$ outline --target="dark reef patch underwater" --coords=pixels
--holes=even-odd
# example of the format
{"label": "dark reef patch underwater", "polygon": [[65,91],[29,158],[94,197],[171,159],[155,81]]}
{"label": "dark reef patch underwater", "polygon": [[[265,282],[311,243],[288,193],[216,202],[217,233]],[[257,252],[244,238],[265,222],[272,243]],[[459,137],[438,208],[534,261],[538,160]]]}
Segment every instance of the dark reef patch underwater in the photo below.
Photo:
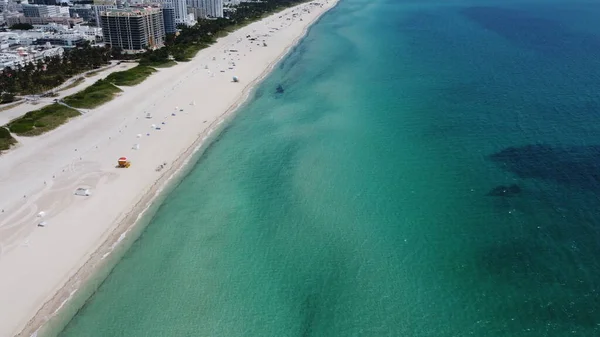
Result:
{"label": "dark reef patch underwater", "polygon": [[600,146],[585,146],[557,147],[539,144],[516,147],[509,147],[490,156],[491,160],[497,163],[502,168],[517,175],[521,178],[530,178],[546,180],[564,184],[575,185],[579,187],[600,191]]}
{"label": "dark reef patch underwater", "polygon": [[[498,34],[516,46],[531,49],[551,55],[552,54],[573,55],[573,53],[598,53],[600,49],[600,37],[596,34],[585,34],[570,30],[568,26],[553,18],[543,17],[530,9],[512,8],[507,8],[487,6],[466,7],[461,13],[471,20],[478,23],[483,27]],[[598,4],[590,2],[590,6],[597,8]]]}

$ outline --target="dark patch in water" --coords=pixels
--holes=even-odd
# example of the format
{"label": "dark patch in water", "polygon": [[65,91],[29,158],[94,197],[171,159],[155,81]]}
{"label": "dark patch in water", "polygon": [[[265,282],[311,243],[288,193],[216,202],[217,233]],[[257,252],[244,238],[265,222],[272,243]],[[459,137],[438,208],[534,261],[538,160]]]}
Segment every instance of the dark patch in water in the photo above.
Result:
{"label": "dark patch in water", "polygon": [[317,296],[313,294],[308,294],[305,298],[302,304],[302,309],[301,336],[303,337],[307,337],[312,335],[313,330],[313,326],[315,319],[317,307],[317,302],[316,298]]}
{"label": "dark patch in water", "polygon": [[600,254],[600,250],[594,242],[598,237],[593,235],[576,245],[569,240],[573,238],[549,239],[542,229],[538,235],[531,235],[498,243],[482,250],[478,260],[483,270],[500,282],[515,288],[515,292],[525,291],[525,294],[514,299],[508,298],[501,302],[512,315],[535,324],[540,323],[557,328],[566,326],[573,330],[582,328],[595,330],[600,323],[597,304],[600,299],[600,281],[597,276],[600,269],[597,263],[581,263],[589,260],[590,256]]}
{"label": "dark patch in water", "polygon": [[296,64],[303,58],[306,51],[306,44],[302,43],[295,46],[291,51],[288,56],[281,60],[278,66],[280,70],[285,70],[287,73],[291,69],[293,69]]}
{"label": "dark patch in water", "polygon": [[279,94],[280,94],[284,93],[284,89],[281,84],[279,84],[276,89],[276,93]]}
{"label": "dark patch in water", "polygon": [[561,22],[541,17],[527,11],[514,9],[493,7],[475,6],[462,10],[462,14],[479,25],[500,35],[516,45],[548,53],[571,55],[575,53],[600,53],[600,38],[590,34],[585,34],[568,30]]}
{"label": "dark patch in water", "polygon": [[516,147],[510,147],[491,155],[490,159],[506,170],[515,174],[521,178],[531,178],[545,180],[595,190],[600,188],[600,146],[589,146],[557,147],[539,144]]}
{"label": "dark patch in water", "polygon": [[528,280],[540,284],[553,279],[560,282],[553,277],[553,273],[549,266],[544,263],[547,260],[543,258],[544,252],[548,251],[538,242],[533,237],[531,240],[521,238],[499,243],[483,249],[480,262],[483,265],[485,270],[494,271],[492,273],[506,282],[517,282],[520,280]]}
{"label": "dark patch in water", "polygon": [[514,184],[508,186],[502,185],[500,185],[494,188],[489,192],[485,195],[489,196],[493,196],[510,197],[520,194],[521,190],[521,189],[518,185]]}

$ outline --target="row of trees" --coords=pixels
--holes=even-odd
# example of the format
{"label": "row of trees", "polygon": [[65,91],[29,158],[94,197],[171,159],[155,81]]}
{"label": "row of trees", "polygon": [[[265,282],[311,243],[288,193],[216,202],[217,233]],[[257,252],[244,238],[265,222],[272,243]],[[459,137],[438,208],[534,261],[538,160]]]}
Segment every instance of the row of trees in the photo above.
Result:
{"label": "row of trees", "polygon": [[65,51],[62,57],[58,56],[50,57],[23,65],[5,68],[0,75],[0,86],[2,93],[7,93],[20,95],[41,93],[56,87],[65,82],[68,78],[86,71],[96,69],[109,63],[111,59],[111,52],[110,48],[91,47],[88,43],[81,47]]}
{"label": "row of trees", "polygon": [[31,24],[25,23],[18,23],[11,26],[10,27],[11,30],[30,30],[34,28]]}

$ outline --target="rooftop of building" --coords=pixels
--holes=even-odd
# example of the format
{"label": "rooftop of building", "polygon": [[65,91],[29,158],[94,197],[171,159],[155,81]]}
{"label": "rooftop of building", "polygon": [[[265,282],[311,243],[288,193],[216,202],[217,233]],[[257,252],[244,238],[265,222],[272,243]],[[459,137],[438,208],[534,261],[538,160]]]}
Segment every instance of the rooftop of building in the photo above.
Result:
{"label": "rooftop of building", "polygon": [[99,6],[116,5],[116,1],[114,0],[94,0],[92,4],[95,5]]}
{"label": "rooftop of building", "polygon": [[25,31],[16,30],[5,32],[0,32],[0,43],[6,44],[12,47],[21,46],[28,46],[37,44],[41,41],[61,41],[74,43],[75,41],[86,40],[94,41],[97,36],[101,36],[101,28],[92,28],[84,26],[78,26],[71,28],[61,25],[52,24],[50,25],[37,26],[36,29]]}
{"label": "rooftop of building", "polygon": [[108,9],[100,14],[103,16],[125,17],[136,16],[143,16],[160,12],[160,8],[150,7],[133,7],[118,9]]}
{"label": "rooftop of building", "polygon": [[36,55],[37,56],[41,55],[48,56],[52,56],[58,53],[62,53],[64,50],[64,48],[57,46],[34,46],[24,47],[20,46],[18,47],[14,47],[9,49],[5,49],[0,52],[0,59],[12,59],[16,58]]}
{"label": "rooftop of building", "polygon": [[13,67],[19,65],[23,65],[32,61],[46,58],[47,57],[59,56],[63,54],[64,50],[62,47],[32,47],[28,48],[21,47],[0,51],[0,71],[6,67]]}

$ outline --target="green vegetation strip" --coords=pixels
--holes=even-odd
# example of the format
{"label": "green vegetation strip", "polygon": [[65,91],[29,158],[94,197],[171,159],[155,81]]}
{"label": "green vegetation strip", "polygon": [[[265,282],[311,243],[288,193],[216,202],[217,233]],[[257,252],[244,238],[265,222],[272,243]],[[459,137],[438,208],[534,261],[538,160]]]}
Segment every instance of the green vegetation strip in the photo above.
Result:
{"label": "green vegetation strip", "polygon": [[82,91],[64,98],[63,100],[66,104],[75,108],[82,108],[91,109],[103,104],[113,99],[115,95],[123,91],[115,86],[134,86],[144,81],[149,76],[157,70],[148,66],[137,66],[128,70],[111,73],[104,80],[100,80]]}
{"label": "green vegetation strip", "polygon": [[149,65],[155,68],[166,68],[174,66],[178,64],[177,62],[173,61],[168,61],[166,62],[153,65]]}
{"label": "green vegetation strip", "polygon": [[17,142],[6,128],[2,127],[0,127],[0,151],[8,150],[11,146]]}
{"label": "green vegetation strip", "polygon": [[65,97],[63,100],[66,104],[75,108],[84,108],[89,109],[94,108],[113,99],[115,95],[122,91],[107,80],[104,80],[99,80],[92,85],[85,89],[72,95]]}
{"label": "green vegetation strip", "polygon": [[203,43],[198,44],[182,45],[173,46],[171,49],[174,59],[179,62],[185,62],[189,61],[201,50],[209,46],[209,44]]}
{"label": "green vegetation strip", "polygon": [[12,132],[20,136],[35,136],[54,129],[68,121],[71,118],[79,116],[80,114],[77,110],[55,103],[40,109],[28,112],[23,116],[12,121],[5,126]]}
{"label": "green vegetation strip", "polygon": [[145,80],[149,76],[157,70],[147,66],[139,65],[135,67],[125,71],[115,72],[107,76],[106,81],[118,86],[133,86],[138,84]]}

